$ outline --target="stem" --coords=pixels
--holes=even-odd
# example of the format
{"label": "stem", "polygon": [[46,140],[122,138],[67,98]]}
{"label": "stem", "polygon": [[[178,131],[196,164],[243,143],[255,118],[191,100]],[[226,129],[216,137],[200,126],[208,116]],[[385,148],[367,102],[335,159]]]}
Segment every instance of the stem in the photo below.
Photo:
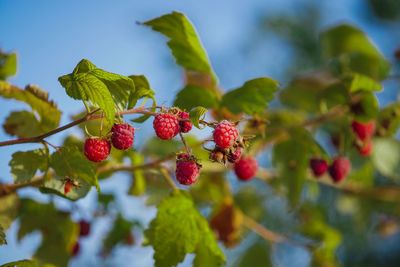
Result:
{"label": "stem", "polygon": [[8,195],[13,193],[20,189],[33,186],[39,186],[43,183],[45,179],[45,175],[37,177],[32,178],[30,181],[16,184],[0,184],[0,197]]}
{"label": "stem", "polygon": [[175,183],[174,182],[167,169],[165,168],[161,168],[160,171],[163,176],[167,182],[171,187],[174,191],[175,191],[179,190]]}
{"label": "stem", "polygon": [[187,153],[187,154],[191,155],[191,150],[189,146],[188,146],[184,137],[182,133],[180,131],[179,133],[180,137],[183,144]]}
{"label": "stem", "polygon": [[287,238],[277,233],[271,231],[266,228],[248,216],[244,215],[243,216],[243,225],[263,238],[268,241],[275,243],[279,243],[287,241]]}

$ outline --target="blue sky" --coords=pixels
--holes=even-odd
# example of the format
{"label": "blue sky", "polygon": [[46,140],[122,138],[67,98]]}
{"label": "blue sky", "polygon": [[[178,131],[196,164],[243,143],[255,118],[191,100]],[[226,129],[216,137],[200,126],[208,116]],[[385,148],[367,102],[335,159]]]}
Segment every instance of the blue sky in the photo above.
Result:
{"label": "blue sky", "polygon": [[[102,0],[38,1],[4,0],[0,3],[0,48],[6,51],[16,51],[18,55],[18,74],[10,81],[22,87],[29,83],[36,84],[47,90],[63,112],[63,123],[69,121],[69,116],[82,108],[81,103],[68,98],[56,79],[60,76],[69,73],[82,58],[87,58],[99,67],[112,72],[123,74],[144,74],[157,92],[157,98],[160,104],[169,104],[182,85],[181,70],[176,66],[163,37],[145,27],[136,25],[135,21],[144,21],[175,10],[185,13],[195,25],[209,55],[223,88],[233,88],[239,86],[248,79],[260,76],[280,77],[284,65],[288,62],[290,54],[274,37],[265,45],[265,49],[256,53],[242,53],[256,29],[256,23],[261,16],[285,11],[295,14],[302,2],[310,2],[323,6],[324,14],[323,27],[343,21],[352,22],[360,26],[386,51],[392,51],[397,44],[384,37],[386,33],[358,16],[361,0],[319,1],[278,0],[274,1],[248,0],[244,1],[236,0],[195,0],[109,1]],[[40,239],[39,235],[34,235],[19,246],[12,237],[15,233],[16,224],[8,234],[11,238],[9,247],[0,247],[0,264],[9,261],[31,256]],[[133,266],[151,266],[151,250],[137,247],[133,249],[123,249],[109,262],[105,261],[104,266],[123,266],[127,262],[133,262]],[[137,216],[145,222],[154,215],[154,210],[145,208],[142,199],[122,197],[120,201],[121,206],[132,216]],[[10,181],[8,162],[12,153],[18,150],[29,150],[35,145],[0,148],[0,181]],[[10,111],[22,109],[24,105],[11,101],[0,99],[1,112],[0,120],[4,120]],[[119,190],[125,187],[128,182],[127,177],[117,177],[119,183],[106,182],[101,185],[108,190]],[[100,241],[94,237],[85,242],[91,255],[96,255],[95,249],[90,245]],[[90,209],[90,203],[95,197],[92,193],[78,205]],[[109,225],[104,220],[96,229],[100,232]],[[85,262],[88,258],[75,260],[72,265],[77,266]],[[397,94],[389,93],[383,101],[389,101]],[[0,131],[0,141],[11,138]],[[142,134],[149,130],[149,123],[141,127]],[[55,144],[61,140],[62,134],[51,139]],[[123,262],[118,261],[118,255],[125,257]],[[291,266],[284,262],[281,266]],[[400,39],[399,35],[391,37]],[[61,201],[60,206],[67,205]],[[27,194],[35,194],[28,190]]]}

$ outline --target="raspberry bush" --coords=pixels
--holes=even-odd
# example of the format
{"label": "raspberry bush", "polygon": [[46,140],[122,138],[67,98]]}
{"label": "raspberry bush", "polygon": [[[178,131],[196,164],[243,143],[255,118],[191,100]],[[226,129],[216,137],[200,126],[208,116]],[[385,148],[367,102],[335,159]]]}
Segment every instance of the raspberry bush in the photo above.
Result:
{"label": "raspberry bush", "polygon": [[[62,111],[42,88],[32,85],[22,88],[5,80],[17,71],[10,62],[15,60],[15,54],[1,53],[0,62],[0,84],[0,97],[25,103],[31,109],[11,112],[3,123],[3,129],[11,138],[0,142],[0,147],[20,144],[21,151],[14,152],[9,159],[10,179],[0,183],[0,245],[7,245],[10,223],[19,220],[18,239],[24,238],[30,232],[37,231],[42,235],[41,242],[28,264],[67,266],[73,257],[78,257],[88,249],[82,239],[95,234],[96,221],[107,217],[113,224],[101,239],[98,250],[103,257],[107,257],[120,246],[150,246],[154,249],[154,266],[176,266],[185,260],[187,254],[194,254],[193,266],[224,266],[236,261],[237,266],[254,266],[248,260],[255,251],[264,259],[265,266],[272,266],[273,245],[282,243],[301,248],[310,255],[312,266],[342,266],[337,252],[340,247],[345,255],[352,243],[346,239],[346,234],[359,241],[360,229],[378,232],[372,226],[393,222],[397,226],[400,191],[399,183],[400,143],[396,138],[400,122],[400,104],[396,102],[380,107],[375,95],[394,68],[360,29],[346,24],[338,25],[320,32],[319,45],[324,53],[320,69],[300,74],[284,85],[268,77],[254,78],[231,90],[223,90],[193,25],[183,13],[173,12],[139,24],[150,28],[168,38],[168,45],[177,63],[184,71],[184,81],[172,104],[168,105],[159,100],[146,77],[142,75],[122,75],[103,70],[85,58],[70,73],[57,78],[68,96],[82,103],[81,108],[69,123],[60,125]],[[121,209],[116,208],[118,195],[107,189],[107,180],[118,182],[115,176],[121,172],[129,174],[130,187],[123,194],[144,199],[157,208],[157,214],[148,225],[127,216]],[[74,202],[86,197],[91,190],[98,191],[94,210],[85,210]],[[21,192],[25,187],[53,197],[44,202]],[[227,259],[227,251],[243,242],[248,248],[237,250],[238,258]],[[54,144],[51,137],[61,133],[66,136],[62,142]],[[284,212],[292,214],[287,222],[281,220]],[[350,227],[349,219],[357,218],[357,227]],[[265,203],[279,203],[279,210]],[[153,128],[149,131],[143,126],[152,123]]]}

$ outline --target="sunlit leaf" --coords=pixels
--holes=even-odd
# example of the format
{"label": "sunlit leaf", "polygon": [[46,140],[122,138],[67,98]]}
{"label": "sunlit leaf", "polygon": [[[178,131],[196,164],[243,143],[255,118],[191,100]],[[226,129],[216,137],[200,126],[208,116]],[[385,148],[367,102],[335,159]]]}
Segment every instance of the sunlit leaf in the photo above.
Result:
{"label": "sunlit leaf", "polygon": [[29,181],[32,177],[33,178],[37,170],[45,171],[48,167],[48,157],[47,152],[43,149],[38,149],[34,150],[22,152],[20,151],[14,153],[10,162],[8,163],[11,168],[11,172],[13,176],[16,183]]}
{"label": "sunlit leaf", "polygon": [[189,85],[178,92],[174,101],[174,105],[180,108],[188,111],[196,107],[201,106],[205,108],[213,108],[217,106],[218,102],[217,97],[215,93],[205,88]]}
{"label": "sunlit leaf", "polygon": [[0,51],[0,80],[4,80],[9,77],[15,75],[17,71],[17,54],[15,53],[5,53]]}

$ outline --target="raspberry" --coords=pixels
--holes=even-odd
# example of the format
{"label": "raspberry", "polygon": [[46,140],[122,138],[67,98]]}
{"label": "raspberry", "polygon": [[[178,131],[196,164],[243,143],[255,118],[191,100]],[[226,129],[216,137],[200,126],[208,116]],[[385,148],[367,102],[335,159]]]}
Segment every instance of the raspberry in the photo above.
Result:
{"label": "raspberry", "polygon": [[201,165],[199,165],[194,157],[190,155],[185,153],[180,153],[182,154],[177,155],[176,166],[176,177],[179,183],[185,185],[190,185],[196,182],[200,171]]}
{"label": "raspberry", "polygon": [[358,147],[358,150],[360,155],[365,157],[370,155],[371,154],[373,149],[373,145],[372,141],[368,140],[363,144],[361,145],[363,146]]}
{"label": "raspberry", "polygon": [[242,153],[242,149],[241,147],[237,147],[233,150],[235,151],[230,151],[230,152],[227,156],[228,161],[231,163],[236,163],[241,157]]}
{"label": "raspberry", "polygon": [[218,147],[223,148],[230,148],[235,142],[238,137],[238,132],[233,123],[225,120],[221,122],[215,127],[213,134],[214,141]]}
{"label": "raspberry", "polygon": [[239,161],[235,163],[234,168],[235,173],[239,179],[243,181],[247,181],[254,177],[256,175],[258,168],[258,164],[256,160],[252,157],[247,156],[249,157],[242,157]]}
{"label": "raspberry", "polygon": [[126,123],[122,123],[124,124],[114,124],[111,130],[112,135],[111,136],[111,141],[113,146],[117,149],[122,150],[126,150],[132,146],[133,145],[134,137],[134,128],[130,125]]}
{"label": "raspberry", "polygon": [[[190,121],[179,121],[179,124],[180,130],[182,133],[186,133],[190,131],[191,130],[193,125],[192,124]],[[188,112],[181,111],[178,115],[180,119],[189,119],[189,117],[190,117]]]}
{"label": "raspberry", "polygon": [[111,143],[106,139],[96,137],[93,137],[86,139],[84,146],[84,153],[88,160],[95,162],[98,162],[102,161],[106,159],[110,153],[111,147]]}
{"label": "raspberry", "polygon": [[312,158],[310,161],[310,167],[314,175],[314,176],[319,177],[326,173],[326,172],[328,169],[328,165],[326,161],[322,159]]}
{"label": "raspberry", "polygon": [[79,222],[80,236],[83,237],[88,236],[90,232],[90,223],[84,220],[82,220]]}
{"label": "raspberry", "polygon": [[72,181],[68,180],[67,180],[64,185],[64,194],[67,195],[72,189],[74,185],[73,185]]}
{"label": "raspberry", "polygon": [[221,163],[226,163],[226,158],[225,151],[222,149],[218,147],[215,147],[214,150],[210,151],[209,158],[211,161]]}
{"label": "raspberry", "polygon": [[71,255],[73,256],[77,256],[77,255],[80,251],[80,246],[79,242],[76,242],[73,246],[71,251]]}
{"label": "raspberry", "polygon": [[353,131],[358,137],[360,140],[364,141],[370,138],[374,134],[375,130],[375,121],[372,121],[365,123],[354,121],[352,123],[352,127]]}
{"label": "raspberry", "polygon": [[155,131],[157,136],[161,139],[165,140],[169,140],[171,139],[178,134],[180,129],[179,124],[178,118],[174,115],[167,113],[161,113],[163,114],[158,114],[155,118],[153,122],[153,127]]}
{"label": "raspberry", "polygon": [[332,179],[335,183],[337,183],[343,180],[349,173],[351,169],[351,164],[349,160],[347,158],[343,157],[336,157],[333,162],[329,168],[329,173]]}

